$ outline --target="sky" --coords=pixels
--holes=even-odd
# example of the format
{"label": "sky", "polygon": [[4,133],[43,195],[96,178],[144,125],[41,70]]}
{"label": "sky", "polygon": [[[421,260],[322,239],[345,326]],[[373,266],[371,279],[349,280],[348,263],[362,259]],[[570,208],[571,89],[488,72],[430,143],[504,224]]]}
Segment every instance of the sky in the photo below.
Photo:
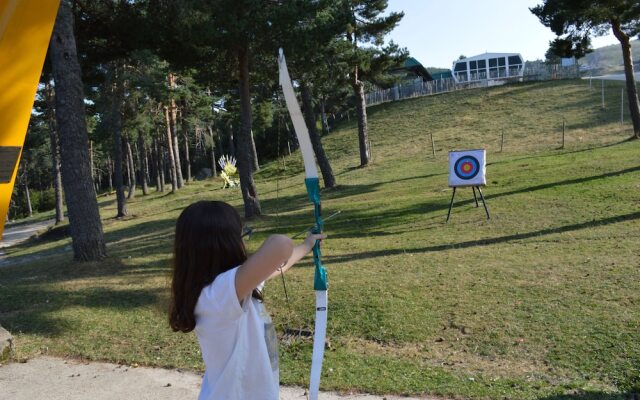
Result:
{"label": "sky", "polygon": [[[550,29],[543,26],[528,8],[541,4],[543,0],[460,0],[454,1],[432,0],[389,0],[388,11],[404,11],[405,15],[399,24],[389,36],[393,41],[409,50],[410,54],[426,67],[451,68],[452,62],[462,55],[469,57],[488,52],[520,53],[525,60],[543,59],[550,42],[555,36]],[[606,36],[592,39],[593,48],[619,43],[612,34]]]}

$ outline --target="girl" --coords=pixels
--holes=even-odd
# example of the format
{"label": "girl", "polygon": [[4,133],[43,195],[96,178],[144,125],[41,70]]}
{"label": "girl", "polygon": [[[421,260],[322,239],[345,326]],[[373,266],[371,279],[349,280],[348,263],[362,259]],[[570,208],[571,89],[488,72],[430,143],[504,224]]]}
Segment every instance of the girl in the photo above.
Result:
{"label": "girl", "polygon": [[242,222],[236,210],[226,203],[217,201],[200,201],[187,207],[178,218],[175,234],[171,305],[169,320],[173,331],[189,332],[195,329],[206,369],[200,393],[199,400],[278,400],[279,391],[277,341],[272,323],[262,304],[261,288],[265,281],[285,271],[310,252],[316,240],[322,240],[327,236],[310,233],[302,244],[294,246],[292,240],[282,235],[271,235],[254,254],[248,257],[242,238]]}

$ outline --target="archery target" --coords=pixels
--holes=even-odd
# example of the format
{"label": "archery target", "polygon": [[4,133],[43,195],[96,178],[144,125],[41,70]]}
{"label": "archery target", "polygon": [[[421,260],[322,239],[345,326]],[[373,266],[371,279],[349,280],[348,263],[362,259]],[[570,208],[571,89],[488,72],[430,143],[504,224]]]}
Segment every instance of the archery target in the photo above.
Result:
{"label": "archery target", "polygon": [[468,186],[477,186],[486,184],[486,179],[485,175],[486,171],[485,150],[480,150],[454,151],[449,152],[449,187]]}

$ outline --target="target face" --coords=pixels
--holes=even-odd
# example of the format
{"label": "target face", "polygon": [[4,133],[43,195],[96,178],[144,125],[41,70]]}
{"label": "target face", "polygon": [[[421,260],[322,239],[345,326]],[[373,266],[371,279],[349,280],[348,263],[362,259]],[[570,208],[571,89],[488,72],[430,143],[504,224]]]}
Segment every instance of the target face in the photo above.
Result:
{"label": "target face", "polygon": [[454,172],[460,179],[467,180],[474,178],[478,174],[480,167],[478,160],[474,157],[470,156],[465,156],[457,160],[454,168]]}
{"label": "target face", "polygon": [[471,150],[467,151],[454,151],[449,153],[450,168],[449,181],[449,186],[453,187],[460,186],[477,186],[486,184],[485,171],[485,150]]}

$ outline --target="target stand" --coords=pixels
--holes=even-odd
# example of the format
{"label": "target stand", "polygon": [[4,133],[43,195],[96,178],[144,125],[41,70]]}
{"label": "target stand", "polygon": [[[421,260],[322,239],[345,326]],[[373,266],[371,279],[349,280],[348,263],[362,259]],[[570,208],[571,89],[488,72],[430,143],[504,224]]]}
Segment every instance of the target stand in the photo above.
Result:
{"label": "target stand", "polygon": [[460,187],[472,187],[473,194],[476,207],[479,207],[478,200],[476,193],[477,189],[488,219],[490,219],[489,211],[480,186],[486,185],[486,160],[485,156],[486,152],[483,148],[478,150],[454,151],[449,152],[449,165],[450,169],[449,176],[449,186],[454,188],[448,211],[446,222],[449,221],[452,209],[457,188]]}

